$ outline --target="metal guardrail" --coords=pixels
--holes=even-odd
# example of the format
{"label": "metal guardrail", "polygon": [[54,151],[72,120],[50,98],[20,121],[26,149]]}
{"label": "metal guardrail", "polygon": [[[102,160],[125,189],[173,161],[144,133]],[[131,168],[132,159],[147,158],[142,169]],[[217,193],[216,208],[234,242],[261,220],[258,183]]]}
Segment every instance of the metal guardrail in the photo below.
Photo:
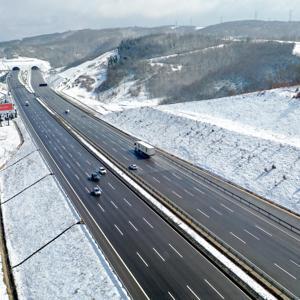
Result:
{"label": "metal guardrail", "polygon": [[[158,191],[150,186],[136,175],[130,172],[110,155],[110,154],[102,149],[86,136],[55,113],[53,116],[67,131],[77,139],[77,137],[74,132],[85,140],[111,161],[128,176],[141,186],[150,194],[177,216],[179,218],[186,223],[222,253],[233,261],[248,274],[279,299],[296,299],[295,296],[247,259],[237,252],[208,229],[190,216],[174,203],[165,197]],[[171,219],[167,216],[142,194],[134,189],[118,174],[114,172],[115,175],[141,198],[149,206],[169,223],[175,230],[179,232],[202,253],[204,254],[230,277],[241,287],[249,293],[253,297],[257,299],[259,296],[244,282],[211,254],[189,235],[184,231]],[[95,155],[89,148],[79,141],[94,157]],[[44,102],[43,100],[43,104],[48,107]]]}
{"label": "metal guardrail", "polygon": [[[156,147],[157,151],[164,157],[170,160],[186,170],[190,172],[194,175],[200,176],[202,180],[203,180],[211,184],[218,189],[242,203],[248,206],[284,227],[300,235],[300,227],[295,226],[284,220],[278,217],[248,200],[238,195],[234,192],[229,190],[229,188],[234,189],[244,193],[248,193],[249,195],[276,207],[290,214],[299,219],[299,225],[300,223],[300,215],[280,205],[262,197],[248,190],[246,190],[229,181],[224,178],[215,175],[197,166],[197,167],[188,162],[165,151],[161,149]],[[62,97],[71,104],[87,113],[91,117],[111,128],[112,130],[116,131],[120,134],[133,141],[137,140],[133,136],[96,117],[90,110],[68,98],[66,95],[53,90],[58,96]],[[228,188],[222,187],[220,183],[227,184]]]}

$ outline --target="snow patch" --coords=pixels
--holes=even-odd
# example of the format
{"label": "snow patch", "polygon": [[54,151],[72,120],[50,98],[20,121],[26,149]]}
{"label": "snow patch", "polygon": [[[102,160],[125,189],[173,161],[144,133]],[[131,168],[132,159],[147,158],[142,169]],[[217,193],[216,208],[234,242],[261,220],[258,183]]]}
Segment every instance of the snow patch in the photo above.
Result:
{"label": "snow patch", "polygon": [[293,54],[297,56],[300,56],[300,42],[296,42],[295,45],[294,49],[293,50]]}

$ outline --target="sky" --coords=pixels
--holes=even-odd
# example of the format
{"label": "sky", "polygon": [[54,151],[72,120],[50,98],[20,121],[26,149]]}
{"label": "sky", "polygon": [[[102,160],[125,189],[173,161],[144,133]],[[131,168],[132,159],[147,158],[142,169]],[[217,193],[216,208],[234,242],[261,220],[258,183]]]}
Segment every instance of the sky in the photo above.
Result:
{"label": "sky", "polygon": [[291,19],[296,21],[300,19],[300,0],[0,0],[0,41],[16,39],[35,35],[87,28],[102,28],[134,26],[184,25],[205,26],[228,21],[248,19],[277,20],[287,21]]}

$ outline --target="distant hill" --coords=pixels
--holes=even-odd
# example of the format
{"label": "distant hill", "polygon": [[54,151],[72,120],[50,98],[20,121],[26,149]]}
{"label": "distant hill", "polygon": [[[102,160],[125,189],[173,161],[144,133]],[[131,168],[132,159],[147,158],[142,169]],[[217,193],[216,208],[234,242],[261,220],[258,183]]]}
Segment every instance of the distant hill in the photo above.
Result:
{"label": "distant hill", "polygon": [[175,28],[168,26],[163,27],[150,28],[134,27],[96,30],[88,29],[43,35],[0,43],[0,57],[5,57],[10,58],[18,55],[28,57],[33,57],[49,61],[53,67],[74,66],[79,64],[89,59],[92,59],[108,51],[118,47],[118,46],[123,39],[136,38],[147,35],[172,32],[177,32],[182,34],[186,32],[193,31],[195,27],[181,27]]}
{"label": "distant hill", "polygon": [[250,20],[246,21],[238,21],[222,23],[206,27],[200,30],[202,34],[207,34],[216,36],[221,37],[246,37],[258,39],[265,39],[291,41],[300,41],[300,22],[292,22],[270,21],[263,21]]}

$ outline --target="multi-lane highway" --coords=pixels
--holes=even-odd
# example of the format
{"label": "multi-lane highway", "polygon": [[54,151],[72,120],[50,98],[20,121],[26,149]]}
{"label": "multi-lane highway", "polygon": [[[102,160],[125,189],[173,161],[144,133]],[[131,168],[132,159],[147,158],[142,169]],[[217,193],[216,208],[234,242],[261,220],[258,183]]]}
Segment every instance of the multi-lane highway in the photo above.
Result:
{"label": "multi-lane highway", "polygon": [[[135,155],[131,139],[108,126],[103,122],[94,118],[57,95],[49,87],[39,87],[39,83],[44,81],[39,71],[32,71],[32,85],[36,94],[40,97],[55,111],[75,128],[92,140],[102,149],[111,155],[126,168],[131,163],[136,163],[139,168],[136,174],[150,186],[156,189],[165,197],[172,201],[229,246],[279,284],[290,291],[295,297],[300,295],[300,236],[290,231],[225,194],[223,194],[213,186],[204,181],[195,174],[189,172],[166,159],[161,154],[149,159],[141,159]],[[67,109],[71,110],[69,114],[63,113]],[[288,215],[284,216],[288,220]]]}
{"label": "multi-lane highway", "polygon": [[[13,72],[8,81],[10,88],[23,119],[40,146],[58,178],[66,180],[65,184],[70,186],[66,189],[78,210],[81,215],[90,228],[99,245],[106,249],[106,243],[98,232],[102,231],[118,254],[109,254],[111,263],[118,269],[119,260],[123,260],[127,268],[119,275],[132,294],[140,298],[144,295],[136,290],[139,285],[148,297],[155,299],[241,299],[249,298],[231,280],[226,277],[211,263],[154,212],[131,190],[112,173],[108,170],[107,175],[101,177],[100,184],[104,194],[99,199],[88,194],[95,185],[87,177],[102,164],[54,119],[18,81],[18,72]],[[29,106],[25,106],[25,101],[29,101]],[[109,135],[106,139],[110,139]]]}

